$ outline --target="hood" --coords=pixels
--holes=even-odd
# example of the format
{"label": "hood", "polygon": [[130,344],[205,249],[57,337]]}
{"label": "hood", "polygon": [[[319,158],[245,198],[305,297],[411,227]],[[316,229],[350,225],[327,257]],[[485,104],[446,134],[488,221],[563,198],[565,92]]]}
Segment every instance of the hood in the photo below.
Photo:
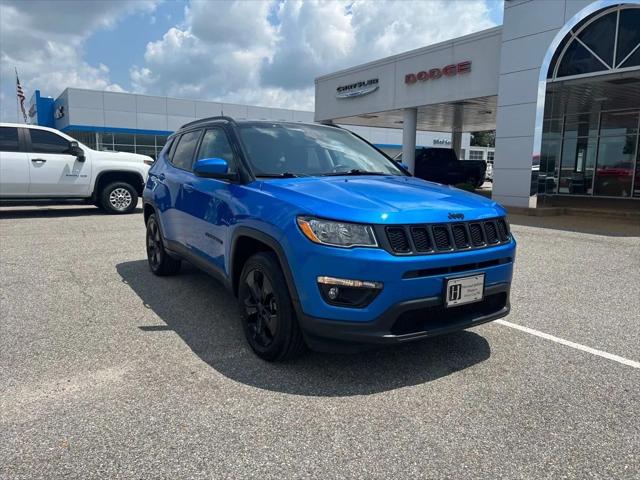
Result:
{"label": "hood", "polygon": [[101,151],[93,150],[92,153],[93,157],[99,160],[114,161],[118,161],[140,163],[144,163],[144,161],[154,161],[150,156],[126,152],[108,151]]}
{"label": "hood", "polygon": [[365,223],[385,224],[450,222],[449,213],[464,214],[464,220],[474,220],[505,215],[505,210],[497,203],[487,198],[451,187],[430,182],[411,177],[389,176],[370,176],[342,177],[316,177],[266,180],[262,182],[261,189],[265,192],[287,201],[299,208],[319,217]]}

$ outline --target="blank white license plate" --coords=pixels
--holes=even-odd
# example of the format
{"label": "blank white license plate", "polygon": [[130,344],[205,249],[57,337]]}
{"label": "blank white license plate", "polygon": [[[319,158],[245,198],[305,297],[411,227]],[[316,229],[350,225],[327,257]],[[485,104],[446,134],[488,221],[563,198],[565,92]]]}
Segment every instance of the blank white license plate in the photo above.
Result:
{"label": "blank white license plate", "polygon": [[446,283],[445,300],[446,307],[450,307],[470,303],[482,301],[484,292],[484,274],[479,274],[471,276],[452,279],[448,279]]}

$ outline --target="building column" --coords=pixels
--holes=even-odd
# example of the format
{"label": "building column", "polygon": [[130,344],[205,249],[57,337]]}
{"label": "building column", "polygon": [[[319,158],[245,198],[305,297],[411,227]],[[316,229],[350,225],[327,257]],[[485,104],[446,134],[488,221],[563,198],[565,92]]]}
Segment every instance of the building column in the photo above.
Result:
{"label": "building column", "polygon": [[417,108],[409,108],[403,110],[403,134],[402,157],[402,161],[407,167],[411,173],[414,173],[415,167],[416,134],[417,124]]}
{"label": "building column", "polygon": [[463,122],[463,113],[464,115],[463,105],[457,104],[454,107],[452,127],[452,134],[451,138],[452,144],[452,149],[455,151],[457,158],[461,159],[462,134]]}
{"label": "building column", "polygon": [[451,138],[452,144],[452,148],[455,152],[458,159],[461,159],[462,133],[461,131],[455,131],[455,129],[452,133]]}

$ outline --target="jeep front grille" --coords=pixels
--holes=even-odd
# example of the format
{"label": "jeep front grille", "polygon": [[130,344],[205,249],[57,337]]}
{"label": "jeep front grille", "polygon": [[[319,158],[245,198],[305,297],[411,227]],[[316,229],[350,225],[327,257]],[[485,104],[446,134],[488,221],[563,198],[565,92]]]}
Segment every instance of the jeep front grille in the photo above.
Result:
{"label": "jeep front grille", "polygon": [[456,223],[448,223],[421,225],[396,225],[377,228],[378,232],[384,235],[386,241],[381,242],[386,249],[394,254],[409,255],[429,254],[468,250],[500,245],[507,243],[511,240],[508,224],[504,218]]}

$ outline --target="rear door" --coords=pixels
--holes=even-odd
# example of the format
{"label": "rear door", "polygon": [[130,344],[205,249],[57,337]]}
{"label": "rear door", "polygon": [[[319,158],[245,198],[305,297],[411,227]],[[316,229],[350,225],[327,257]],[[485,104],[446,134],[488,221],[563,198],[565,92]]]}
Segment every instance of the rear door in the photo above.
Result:
{"label": "rear door", "polygon": [[29,192],[31,196],[49,196],[84,197],[89,196],[91,173],[91,162],[88,155],[85,161],[81,161],[75,156],[70,154],[70,141],[55,132],[31,128],[25,130],[27,134],[27,148],[29,159],[30,183]]}
{"label": "rear door", "polygon": [[196,226],[194,217],[189,212],[188,204],[190,193],[190,187],[194,178],[192,167],[197,147],[203,130],[188,131],[175,139],[176,146],[172,148],[171,155],[167,164],[167,168],[160,172],[158,177],[168,191],[170,199],[170,204],[163,213],[162,224],[164,228],[163,234],[168,240],[177,242],[186,247],[193,247],[189,241],[193,234],[193,230]]}
{"label": "rear door", "polygon": [[29,185],[29,160],[27,154],[22,147],[24,143],[21,138],[20,128],[6,126],[8,127],[0,127],[0,197],[23,197],[28,195]]}

